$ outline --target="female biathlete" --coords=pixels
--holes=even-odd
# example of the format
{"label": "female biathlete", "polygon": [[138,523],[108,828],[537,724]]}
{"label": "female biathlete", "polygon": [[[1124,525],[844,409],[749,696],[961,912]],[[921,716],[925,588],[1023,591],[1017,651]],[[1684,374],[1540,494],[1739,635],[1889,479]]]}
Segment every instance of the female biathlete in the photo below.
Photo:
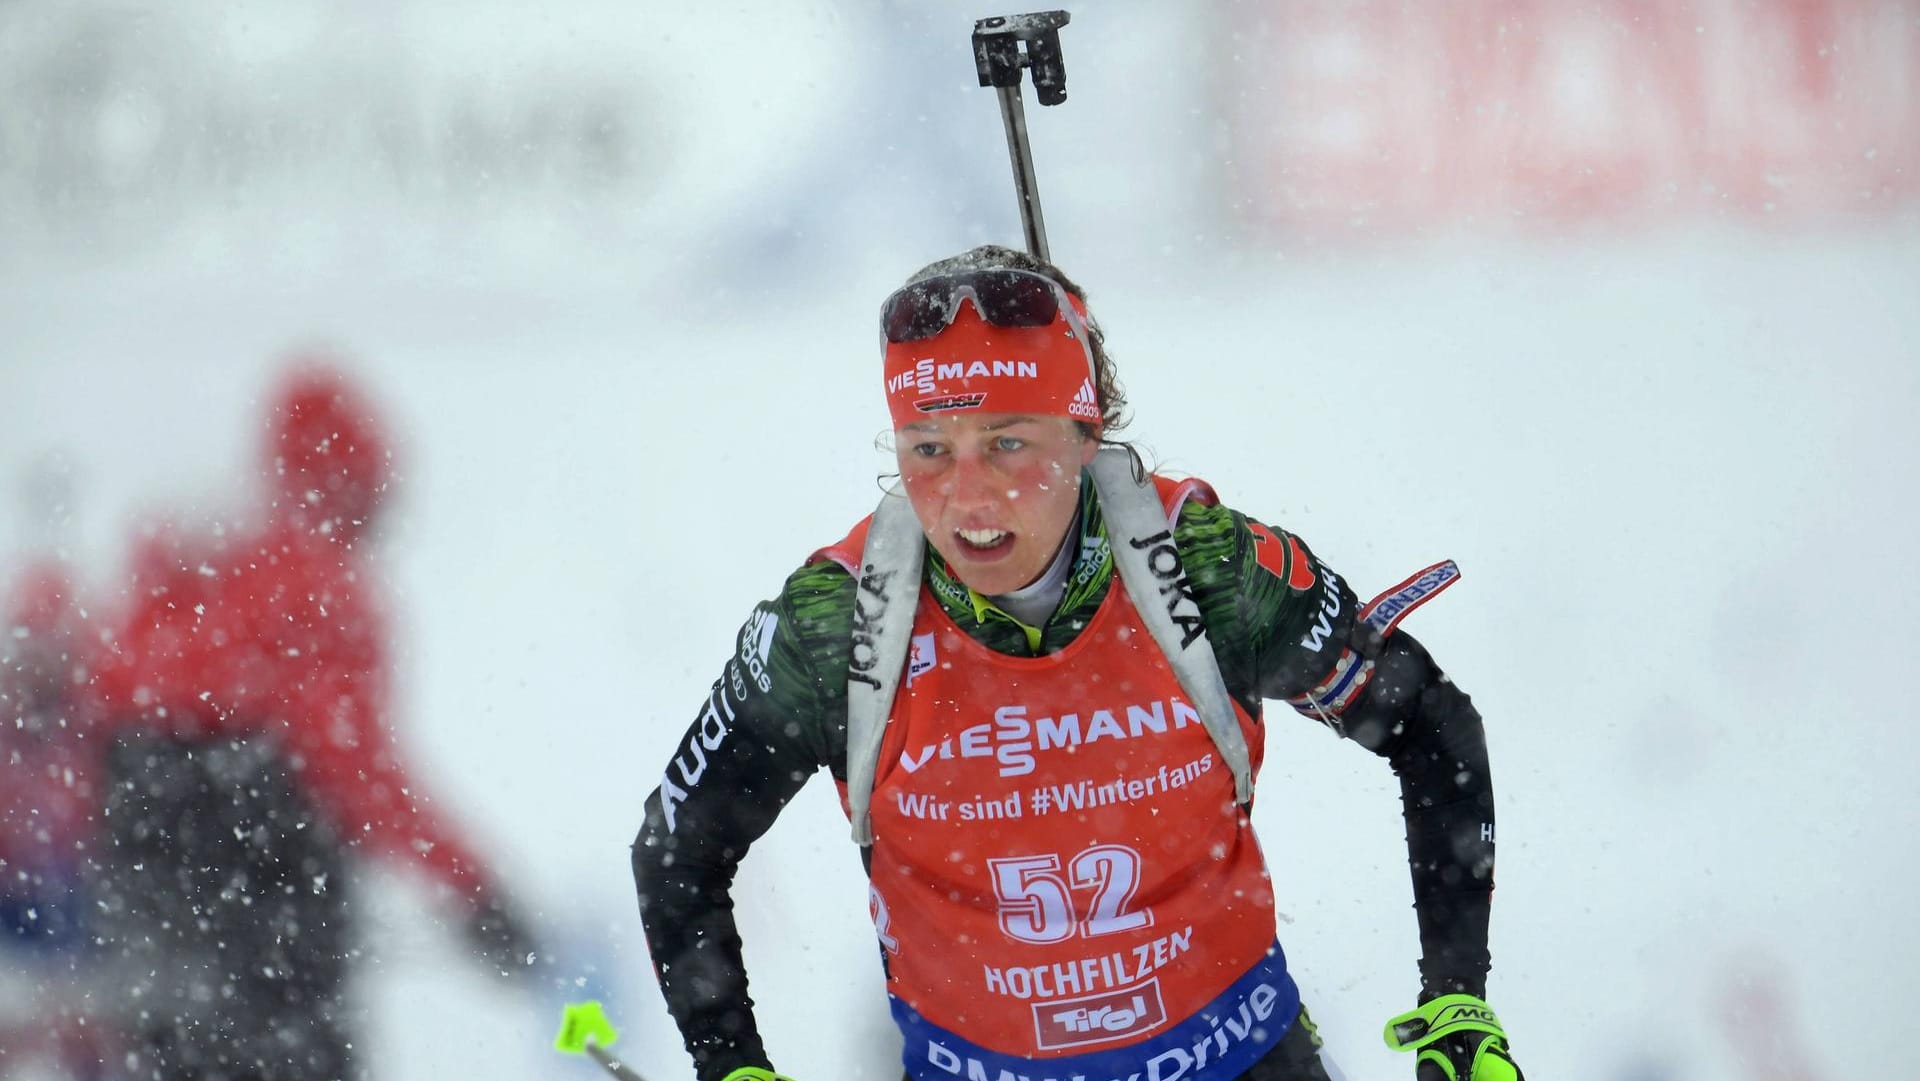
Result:
{"label": "female biathlete", "polygon": [[1476,710],[1397,620],[1456,576],[1451,564],[1436,565],[1367,606],[1296,537],[1227,508],[1203,482],[1147,475],[1130,449],[1111,440],[1126,405],[1081,291],[1056,267],[993,245],[927,266],[882,305],[884,379],[901,482],[846,538],[817,550],[751,618],[649,801],[632,859],[651,959],[702,1081],[771,1081],[776,1077],[756,1029],[730,890],[737,864],[816,769],[832,773],[869,870],[871,908],[908,1077],[921,1081],[975,1078],[1323,1081],[1330,1076],[1276,934],[1275,896],[1248,814],[1262,749],[1262,700],[1280,699],[1386,759],[1400,780],[1421,946],[1419,1007],[1388,1022],[1387,1043],[1414,1053],[1418,1081],[1518,1081],[1504,1032],[1484,1000],[1495,819],[1483,728]]}

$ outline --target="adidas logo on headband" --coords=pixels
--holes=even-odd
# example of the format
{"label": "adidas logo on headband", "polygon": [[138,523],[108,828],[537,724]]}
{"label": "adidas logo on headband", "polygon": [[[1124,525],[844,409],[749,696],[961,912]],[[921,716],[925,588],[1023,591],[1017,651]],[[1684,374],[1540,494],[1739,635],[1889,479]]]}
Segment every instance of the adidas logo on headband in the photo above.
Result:
{"label": "adidas logo on headband", "polygon": [[1090,378],[1084,380],[1068,406],[1067,413],[1073,417],[1096,422],[1100,420],[1100,411],[1097,395]]}

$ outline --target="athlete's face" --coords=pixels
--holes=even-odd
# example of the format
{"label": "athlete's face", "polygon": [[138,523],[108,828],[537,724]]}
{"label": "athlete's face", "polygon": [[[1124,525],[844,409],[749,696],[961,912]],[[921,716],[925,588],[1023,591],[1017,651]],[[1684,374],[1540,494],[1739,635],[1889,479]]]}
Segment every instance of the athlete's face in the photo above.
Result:
{"label": "athlete's face", "polygon": [[1072,421],[1062,417],[991,413],[942,416],[895,430],[898,467],[912,506],[930,542],[964,583],[983,594],[1005,594],[1032,583],[1044,572],[1064,540],[1078,504],[1083,469],[1099,449]]}

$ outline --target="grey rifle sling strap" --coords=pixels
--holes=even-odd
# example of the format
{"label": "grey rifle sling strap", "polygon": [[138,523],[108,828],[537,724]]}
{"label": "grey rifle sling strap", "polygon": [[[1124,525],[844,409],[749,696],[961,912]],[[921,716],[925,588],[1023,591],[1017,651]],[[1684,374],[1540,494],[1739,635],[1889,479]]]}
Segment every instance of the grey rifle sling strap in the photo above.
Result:
{"label": "grey rifle sling strap", "polygon": [[1173,670],[1233,776],[1236,802],[1244,806],[1251,802],[1253,782],[1249,750],[1173,537],[1172,524],[1150,478],[1136,476],[1133,455],[1123,448],[1102,448],[1090,467],[1105,520],[1114,562],[1141,618]]}
{"label": "grey rifle sling strap", "polygon": [[873,842],[869,807],[885,730],[909,651],[922,574],[925,539],[919,522],[902,490],[896,486],[883,497],[870,523],[858,572],[847,688],[847,797],[855,842],[865,847]]}
{"label": "grey rifle sling strap", "polygon": [[[1150,479],[1135,479],[1131,454],[1121,448],[1101,450],[1091,467],[1116,567],[1144,623],[1170,665],[1233,776],[1236,801],[1245,806],[1252,797],[1250,754],[1174,543],[1170,520]],[[869,526],[858,577],[847,693],[847,797],[855,842],[872,845],[871,800],[881,747],[909,649],[923,566],[925,538],[908,501],[897,487],[883,498]]]}

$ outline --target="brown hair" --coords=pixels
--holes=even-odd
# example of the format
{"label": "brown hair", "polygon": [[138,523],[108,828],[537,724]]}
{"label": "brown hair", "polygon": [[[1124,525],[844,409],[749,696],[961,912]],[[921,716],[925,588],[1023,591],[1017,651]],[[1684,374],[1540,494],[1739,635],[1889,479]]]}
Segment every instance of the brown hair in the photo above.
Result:
{"label": "brown hair", "polygon": [[1048,277],[1081,302],[1087,313],[1087,329],[1094,366],[1095,389],[1101,410],[1102,428],[1097,431],[1090,423],[1075,421],[1087,438],[1098,437],[1102,443],[1125,446],[1123,442],[1110,438],[1112,433],[1124,427],[1129,420],[1125,393],[1104,346],[1104,336],[1088,305],[1085,292],[1057,267],[1026,252],[989,243],[929,264],[908,278],[907,285],[943,275],[972,270],[1003,268],[1029,271]]}

